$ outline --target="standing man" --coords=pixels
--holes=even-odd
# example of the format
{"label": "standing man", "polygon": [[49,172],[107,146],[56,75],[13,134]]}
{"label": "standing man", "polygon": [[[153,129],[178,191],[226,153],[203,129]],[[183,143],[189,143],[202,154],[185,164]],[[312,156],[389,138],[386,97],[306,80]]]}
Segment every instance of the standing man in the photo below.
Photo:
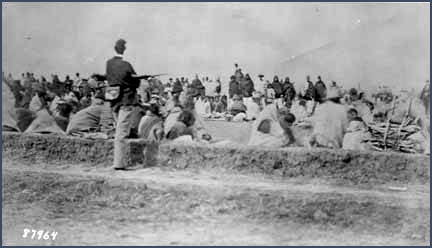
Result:
{"label": "standing man", "polygon": [[327,91],[325,83],[322,80],[320,76],[318,76],[318,80],[315,84],[315,101],[319,103],[321,103],[325,100],[326,96],[326,91]]}
{"label": "standing man", "polygon": [[232,99],[234,96],[235,95],[240,95],[241,93],[241,89],[239,83],[236,79],[235,75],[233,75],[230,77],[230,81],[228,87],[228,107],[230,107],[232,103]]}
{"label": "standing man", "polygon": [[244,76],[242,72],[241,67],[240,69],[237,63],[234,64],[235,68],[235,72],[234,75],[237,82],[240,82],[243,78]]}
{"label": "standing man", "polygon": [[291,103],[294,99],[296,95],[296,91],[294,86],[292,82],[290,82],[290,78],[288,77],[286,77],[284,82],[282,86],[283,95],[286,103],[290,102]]}
{"label": "standing man", "polygon": [[200,81],[197,73],[195,76],[195,78],[192,82],[191,87],[197,92],[198,92],[201,97],[204,97],[205,95],[205,88],[201,81]]}
{"label": "standing man", "polygon": [[174,82],[173,83],[173,78],[169,78],[169,83],[168,81],[165,85],[166,88],[172,87]]}
{"label": "standing man", "polygon": [[264,75],[263,74],[259,74],[258,77],[259,79],[254,82],[254,87],[256,92],[260,92],[261,95],[264,95],[266,87],[266,83],[264,79]]}
{"label": "standing man", "polygon": [[426,111],[426,115],[430,115],[430,82],[431,81],[427,80],[425,85],[420,95],[420,99],[421,99],[425,107]]}
{"label": "standing man", "polygon": [[73,81],[72,86],[74,91],[78,91],[78,89],[82,82],[82,78],[81,80],[80,75],[78,72],[75,75],[75,77]]}
{"label": "standing man", "polygon": [[116,121],[117,121],[116,125],[114,145],[114,169],[118,170],[122,170],[126,169],[126,165],[124,156],[126,147],[125,141],[128,139],[132,129],[133,129],[136,115],[136,105],[138,105],[138,101],[137,88],[139,87],[140,81],[136,76],[136,74],[131,64],[123,59],[123,55],[126,48],[126,40],[120,39],[115,44],[114,49],[116,53],[114,57],[108,60],[106,64],[106,75],[110,92],[112,92],[111,99],[111,105]]}
{"label": "standing man", "polygon": [[14,80],[11,73],[9,73],[8,76],[7,80],[10,82],[13,82]]}
{"label": "standing man", "polygon": [[[179,78],[176,78],[175,82],[172,85],[172,94],[175,94],[179,95],[183,90],[184,85],[180,80]],[[184,78],[181,79],[184,80]]]}
{"label": "standing man", "polygon": [[313,83],[311,82],[309,74],[306,78],[306,82],[303,89],[302,95],[303,99],[308,100],[306,101],[311,101],[315,99],[315,88]]}
{"label": "standing man", "polygon": [[281,81],[280,83],[279,78],[276,74],[273,79],[272,86],[273,90],[274,88],[275,93],[275,97],[276,99],[280,99],[282,97],[283,91]]}
{"label": "standing man", "polygon": [[241,93],[241,89],[238,81],[236,81],[236,79],[234,75],[233,74],[230,78],[229,87],[229,99],[232,99],[234,95],[240,95]]}
{"label": "standing man", "polygon": [[181,77],[180,81],[182,85],[182,88],[186,88],[187,87],[186,82],[184,77]]}
{"label": "standing man", "polygon": [[216,96],[219,96],[221,93],[222,87],[220,79],[220,78],[219,76],[216,80],[217,85],[215,89]]}

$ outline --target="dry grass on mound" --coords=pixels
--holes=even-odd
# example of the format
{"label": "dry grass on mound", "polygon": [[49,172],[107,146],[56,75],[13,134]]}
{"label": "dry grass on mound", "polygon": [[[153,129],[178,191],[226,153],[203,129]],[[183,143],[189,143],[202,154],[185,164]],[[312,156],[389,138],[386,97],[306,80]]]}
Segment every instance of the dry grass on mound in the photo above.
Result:
{"label": "dry grass on mound", "polygon": [[[349,184],[369,184],[374,185],[386,183],[416,183],[425,184],[430,182],[430,157],[422,155],[410,155],[394,153],[354,151],[343,150],[294,148],[280,149],[270,149],[237,147],[189,146],[163,144],[151,151],[153,156],[143,156],[142,150],[144,146],[138,141],[132,140],[127,150],[129,163],[144,166],[142,161],[152,161],[151,166],[171,167],[176,169],[201,170],[207,170],[212,169],[247,174],[261,174],[279,176],[290,178],[300,177],[317,178],[323,178]],[[76,138],[47,135],[22,135],[10,133],[3,133],[2,150],[4,156],[16,159],[40,159],[48,161],[62,161],[91,163],[99,167],[106,167],[112,165],[113,146],[112,142],[103,140],[95,141]]]}

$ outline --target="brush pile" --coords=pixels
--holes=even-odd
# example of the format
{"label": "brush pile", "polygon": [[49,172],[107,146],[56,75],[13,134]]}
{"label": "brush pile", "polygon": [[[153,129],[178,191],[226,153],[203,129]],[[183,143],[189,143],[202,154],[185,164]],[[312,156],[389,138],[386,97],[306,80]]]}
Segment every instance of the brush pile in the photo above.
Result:
{"label": "brush pile", "polygon": [[409,138],[412,135],[421,131],[421,127],[413,123],[414,119],[407,117],[400,123],[391,122],[391,121],[379,123],[369,123],[368,128],[371,135],[368,139],[363,141],[369,144],[373,150],[380,151],[391,151],[409,153],[418,153],[415,142]]}

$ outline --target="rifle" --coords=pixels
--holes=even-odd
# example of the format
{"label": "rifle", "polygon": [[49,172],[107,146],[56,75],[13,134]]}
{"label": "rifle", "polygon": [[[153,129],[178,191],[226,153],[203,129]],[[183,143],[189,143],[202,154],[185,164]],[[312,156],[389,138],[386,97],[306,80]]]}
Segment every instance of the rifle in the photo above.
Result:
{"label": "rifle", "polygon": [[[138,76],[136,75],[132,75],[132,78],[142,80],[140,79],[148,80],[149,78],[160,77],[158,76],[169,75],[165,73],[161,74],[147,75],[142,75]],[[107,80],[106,75],[97,74],[93,74],[92,77],[99,81],[103,81]]]}
{"label": "rifle", "polygon": [[163,74],[146,75],[136,76],[137,75],[132,75],[132,77],[136,79],[140,79],[141,81],[141,79],[148,80],[149,78],[160,77],[158,76],[169,75],[165,73],[161,73]]}

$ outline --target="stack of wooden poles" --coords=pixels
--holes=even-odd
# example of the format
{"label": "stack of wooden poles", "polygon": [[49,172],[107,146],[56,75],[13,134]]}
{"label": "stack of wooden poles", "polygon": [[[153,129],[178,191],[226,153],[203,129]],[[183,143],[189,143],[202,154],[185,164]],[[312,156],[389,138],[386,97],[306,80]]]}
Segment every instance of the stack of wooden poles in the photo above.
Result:
{"label": "stack of wooden poles", "polygon": [[411,135],[415,133],[420,131],[421,129],[418,125],[412,124],[413,118],[406,118],[400,123],[393,123],[389,121],[385,123],[369,123],[368,125],[371,136],[366,142],[370,144],[373,149],[379,151],[393,151],[409,153],[416,153],[414,147],[415,145],[407,138]]}
{"label": "stack of wooden poles", "polygon": [[393,98],[392,113],[388,118],[386,122],[378,123],[369,123],[368,126],[371,137],[363,141],[370,144],[372,149],[379,151],[391,151],[409,153],[416,153],[418,152],[414,149],[415,145],[407,138],[411,135],[421,130],[421,127],[415,124],[415,120],[409,116],[410,106],[411,108],[411,103],[401,123],[396,123],[391,121],[391,116],[393,115],[396,103],[395,98]]}

